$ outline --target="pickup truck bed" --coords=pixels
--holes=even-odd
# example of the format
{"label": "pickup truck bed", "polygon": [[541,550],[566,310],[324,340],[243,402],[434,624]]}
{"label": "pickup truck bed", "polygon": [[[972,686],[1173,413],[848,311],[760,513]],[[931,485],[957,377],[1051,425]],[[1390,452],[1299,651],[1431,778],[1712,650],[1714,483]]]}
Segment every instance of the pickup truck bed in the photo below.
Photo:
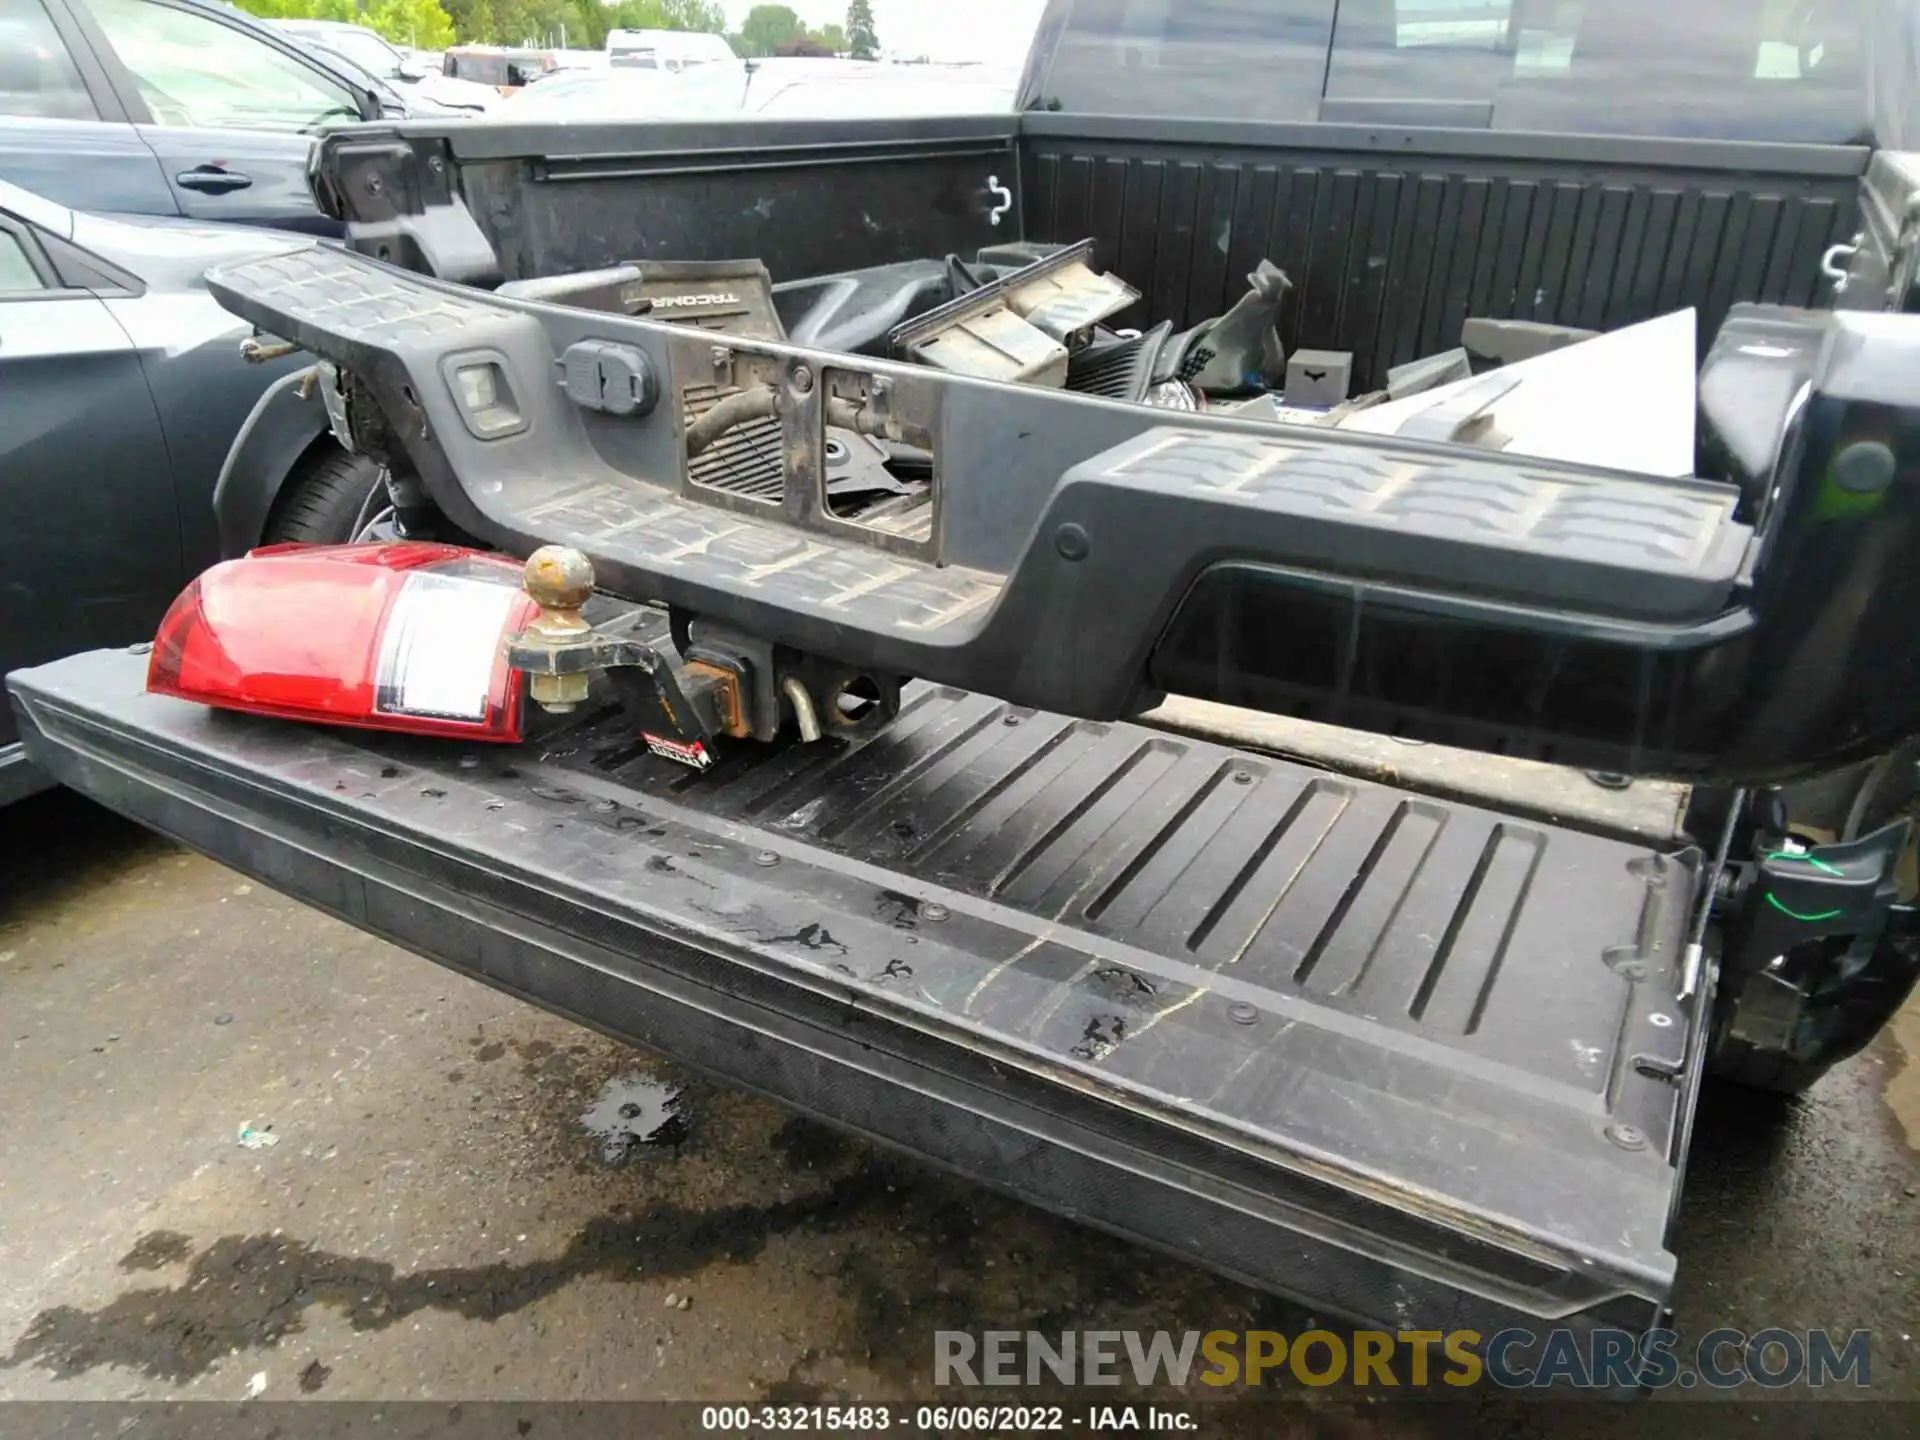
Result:
{"label": "pickup truck bed", "polygon": [[1645,1327],[1658,1322],[1674,1280],[1668,1240],[1712,995],[1677,999],[1696,878],[1693,855],[1552,827],[1133,725],[1072,721],[937,686],[912,687],[897,723],[870,741],[751,751],[700,775],[650,756],[610,706],[551,721],[515,750],[485,750],[222,714],[145,693],[142,655],[99,651],[9,677],[30,755],[58,779],[273,886],[476,979],[1072,1217],[1363,1322],[1491,1329],[1529,1319]]}

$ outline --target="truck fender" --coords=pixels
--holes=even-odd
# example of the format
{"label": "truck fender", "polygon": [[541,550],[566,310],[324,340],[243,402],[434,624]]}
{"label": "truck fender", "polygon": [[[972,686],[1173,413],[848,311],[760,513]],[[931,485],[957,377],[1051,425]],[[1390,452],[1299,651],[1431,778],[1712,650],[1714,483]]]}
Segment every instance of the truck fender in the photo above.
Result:
{"label": "truck fender", "polygon": [[327,410],[316,395],[302,393],[301,386],[311,372],[302,369],[279,378],[260,396],[229,450],[212,495],[222,558],[233,558],[258,545],[276,501],[287,480],[315,444],[330,434]]}

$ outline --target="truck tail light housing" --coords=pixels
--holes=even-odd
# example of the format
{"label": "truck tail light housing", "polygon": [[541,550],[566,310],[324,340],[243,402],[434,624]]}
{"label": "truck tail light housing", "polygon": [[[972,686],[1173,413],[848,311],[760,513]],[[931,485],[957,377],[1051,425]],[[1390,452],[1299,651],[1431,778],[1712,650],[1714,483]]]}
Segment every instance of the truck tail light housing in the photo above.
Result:
{"label": "truck tail light housing", "polygon": [[147,690],[220,708],[345,726],[502,742],[519,740],[523,689],[505,657],[503,641],[533,618],[537,608],[520,588],[522,568],[516,561],[459,547],[420,541],[368,545],[267,547],[209,569],[179,595],[164,618],[151,653]]}

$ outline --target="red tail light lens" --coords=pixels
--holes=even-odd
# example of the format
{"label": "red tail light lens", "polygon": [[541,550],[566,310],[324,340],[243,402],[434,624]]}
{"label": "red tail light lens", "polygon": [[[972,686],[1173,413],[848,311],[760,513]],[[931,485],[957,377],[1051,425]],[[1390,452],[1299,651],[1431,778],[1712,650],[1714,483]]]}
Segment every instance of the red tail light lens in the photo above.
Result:
{"label": "red tail light lens", "polygon": [[274,546],[211,568],[179,595],[160,626],[149,667],[148,690],[222,708],[350,726],[504,742],[520,738],[521,688],[505,660],[502,640],[532,619],[536,608],[520,589],[521,566],[510,560],[454,546],[406,542],[336,547]]}

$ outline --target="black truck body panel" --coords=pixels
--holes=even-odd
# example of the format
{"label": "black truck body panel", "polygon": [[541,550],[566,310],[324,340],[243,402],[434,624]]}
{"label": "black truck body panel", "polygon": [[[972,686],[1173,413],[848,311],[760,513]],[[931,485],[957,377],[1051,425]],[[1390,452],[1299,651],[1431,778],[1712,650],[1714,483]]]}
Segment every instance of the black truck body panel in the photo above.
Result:
{"label": "black truck body panel", "polygon": [[1104,262],[1145,291],[1133,324],[1170,318],[1182,328],[1225,310],[1261,258],[1273,258],[1297,282],[1280,326],[1287,347],[1353,352],[1355,394],[1384,383],[1388,368],[1456,346],[1466,317],[1487,315],[1610,330],[1691,305],[1698,307],[1703,348],[1736,301],[1813,305],[1821,294],[1820,256],[1858,228],[1858,181],[1869,160],[1866,148],[1685,141],[1371,127],[1124,119],[1035,113],[1022,117],[1023,190],[1030,238],[1067,243],[1093,235]]}
{"label": "black truck body panel", "polygon": [[1920,312],[1920,214],[1920,157],[1908,152],[1881,151],[1874,154],[1862,186],[1862,218],[1856,237],[1857,251],[1847,256],[1845,279],[1833,303],[1849,308],[1888,310],[1909,314]]}
{"label": "black truck body panel", "polygon": [[316,160],[324,203],[363,230],[444,188],[461,195],[505,279],[523,279],[647,259],[760,257],[777,279],[826,274],[1022,238],[1063,243],[1094,237],[1100,262],[1144,291],[1136,316],[1188,326],[1224,310],[1262,257],[1286,268],[1297,283],[1281,322],[1288,347],[1353,351],[1355,393],[1383,382],[1387,367],[1456,345],[1468,314],[1611,328],[1692,304],[1700,310],[1702,345],[1737,301],[1816,305],[1826,297],[1819,257],[1859,229],[1867,147],[1089,116],[1033,114],[874,121],[403,125],[380,131],[423,156],[421,186],[364,188],[355,161],[379,146],[366,129],[326,140]]}
{"label": "black truck body panel", "polygon": [[1132,726],[1071,721],[948,689],[916,686],[898,723],[869,743],[755,750],[698,775],[652,757],[608,707],[503,751],[335,732],[208,711],[144,693],[144,657],[100,651],[9,677],[31,756],[60,780],[273,886],[478,979],[1089,1223],[1366,1322],[1491,1329],[1522,1320],[1653,1325],[1673,1283],[1668,1239],[1712,985],[1679,1000],[1697,857],[1561,830]]}
{"label": "black truck body panel", "polygon": [[[359,217],[368,252],[379,256],[383,221],[431,212],[457,194],[475,223],[496,279],[530,279],[648,259],[760,258],[776,278],[791,279],[975,248],[1022,235],[1016,115],[873,121],[604,123],[568,125],[487,122],[460,132],[430,127],[361,127],[339,134],[315,164],[315,189],[324,209]],[[1013,195],[1013,208],[993,219],[999,201],[987,182],[996,176]],[[417,156],[396,185],[395,150]],[[483,282],[483,277],[428,265],[444,278]],[[417,263],[399,252],[380,257]]]}

